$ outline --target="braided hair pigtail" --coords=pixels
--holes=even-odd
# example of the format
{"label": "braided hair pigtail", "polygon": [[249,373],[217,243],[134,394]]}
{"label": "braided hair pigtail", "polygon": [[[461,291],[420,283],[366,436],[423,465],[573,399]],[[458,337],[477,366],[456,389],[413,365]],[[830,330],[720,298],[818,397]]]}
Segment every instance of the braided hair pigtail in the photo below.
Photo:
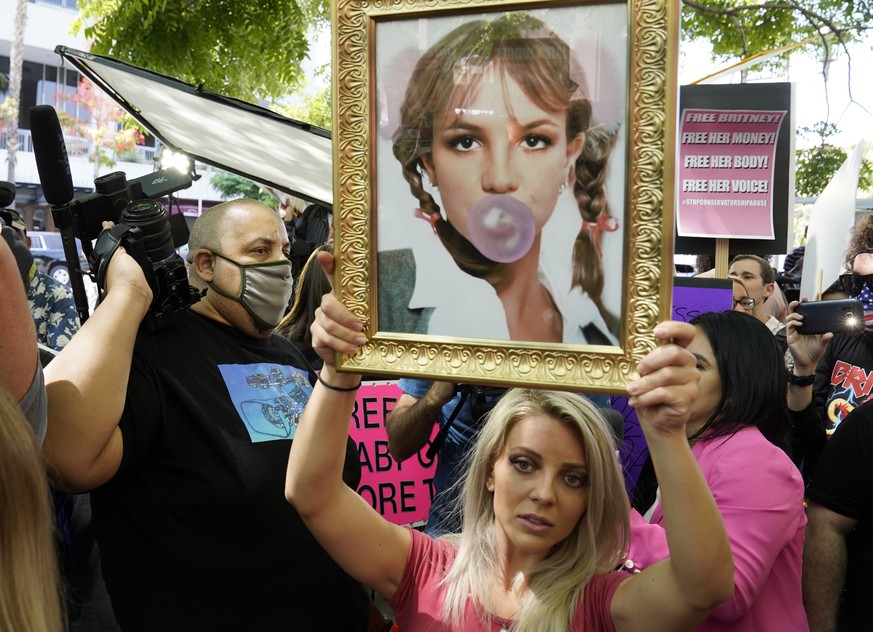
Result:
{"label": "braided hair pigtail", "polygon": [[[402,173],[410,188],[410,192],[419,202],[418,215],[428,220],[460,269],[473,276],[483,278],[498,274],[504,266],[485,257],[448,222],[443,220],[440,208],[432,194],[425,189],[423,182],[424,165],[422,156],[430,153],[432,149],[431,145],[432,123],[418,127],[400,127],[393,137],[393,154],[402,166]],[[401,117],[412,117],[405,110],[422,108],[421,104],[407,94],[408,101],[401,109]]]}
{"label": "braided hair pigtail", "polygon": [[[402,166],[402,175],[409,185],[411,193],[419,201],[423,214],[440,216],[440,210],[432,195],[424,189],[422,178],[423,166],[421,160],[421,155],[431,152],[431,142],[427,134],[421,129],[400,126],[394,136],[392,146],[393,154]],[[405,110],[415,110],[421,107],[411,95],[407,94],[407,100],[401,108],[401,117],[410,116]]]}
{"label": "braided hair pigtail", "polygon": [[[616,139],[616,132],[593,127],[586,131],[583,150],[576,162],[573,191],[582,219],[582,226],[576,238],[573,253],[573,271],[571,287],[579,286],[594,302],[612,334],[618,336],[620,324],[618,317],[607,309],[603,302],[604,275],[600,236],[602,230],[614,230],[614,220],[610,215],[604,186],[607,172],[608,159]],[[613,221],[609,227],[609,220]]]}
{"label": "braided hair pigtail", "polygon": [[415,166],[419,163],[416,161],[411,164],[405,164],[403,168],[403,174],[410,187],[410,191],[420,204],[417,214],[430,222],[436,233],[459,268],[466,273],[479,278],[499,278],[499,274],[505,266],[487,258],[454,227],[448,222],[443,220],[440,209],[432,194],[427,191],[423,185],[421,172]]}

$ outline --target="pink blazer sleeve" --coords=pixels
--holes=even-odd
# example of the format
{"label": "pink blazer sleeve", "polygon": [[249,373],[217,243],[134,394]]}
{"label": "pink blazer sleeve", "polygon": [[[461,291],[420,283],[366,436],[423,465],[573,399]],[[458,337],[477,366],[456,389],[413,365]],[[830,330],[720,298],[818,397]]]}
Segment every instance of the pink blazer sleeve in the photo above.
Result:
{"label": "pink blazer sleeve", "polygon": [[[747,428],[728,438],[720,438],[708,443],[694,445],[694,451],[724,521],[734,557],[735,592],[732,600],[718,607],[711,616],[724,620],[733,620],[743,616],[756,601],[778,555],[795,537],[806,521],[803,509],[803,483],[799,472],[784,452],[771,444],[755,428]],[[659,505],[652,517],[652,524],[647,523],[637,511],[631,511],[631,544],[626,567],[630,570],[640,570],[669,556],[665,531],[662,526],[663,515]]]}

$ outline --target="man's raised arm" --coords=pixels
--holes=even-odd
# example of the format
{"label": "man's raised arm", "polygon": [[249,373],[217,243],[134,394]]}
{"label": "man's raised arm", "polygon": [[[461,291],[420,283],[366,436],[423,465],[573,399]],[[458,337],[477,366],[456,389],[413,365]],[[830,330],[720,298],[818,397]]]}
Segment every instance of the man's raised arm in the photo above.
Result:
{"label": "man's raised arm", "polygon": [[400,462],[414,455],[428,442],[435,424],[439,422],[441,409],[455,394],[455,383],[437,381],[432,384],[425,395],[420,399],[404,393],[398,401],[397,405],[385,420],[385,426],[388,438],[388,449],[394,459]]}
{"label": "man's raised arm", "polygon": [[45,369],[48,396],[48,429],[43,449],[57,487],[72,491],[87,491],[108,481],[118,470],[122,453],[122,439],[118,423],[123,411],[137,330],[152,300],[152,293],[138,264],[120,248],[111,259],[106,279],[107,293],[104,300],[61,352]]}

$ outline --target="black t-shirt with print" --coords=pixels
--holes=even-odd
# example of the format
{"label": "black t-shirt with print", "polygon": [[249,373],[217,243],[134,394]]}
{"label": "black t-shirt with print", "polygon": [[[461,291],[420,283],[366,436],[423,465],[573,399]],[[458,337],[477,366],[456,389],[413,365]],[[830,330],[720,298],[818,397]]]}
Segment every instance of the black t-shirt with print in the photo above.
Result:
{"label": "black t-shirt with print", "polygon": [[[120,472],[91,496],[105,579],[119,623],[126,630],[367,630],[367,593],[331,560],[284,498],[284,481],[291,439],[310,388],[305,372],[293,368],[303,364],[292,345],[279,335],[265,340],[253,340],[235,329],[188,312],[174,327],[138,336],[122,422],[124,449]],[[360,465],[351,439],[343,478],[355,489],[360,479]]]}

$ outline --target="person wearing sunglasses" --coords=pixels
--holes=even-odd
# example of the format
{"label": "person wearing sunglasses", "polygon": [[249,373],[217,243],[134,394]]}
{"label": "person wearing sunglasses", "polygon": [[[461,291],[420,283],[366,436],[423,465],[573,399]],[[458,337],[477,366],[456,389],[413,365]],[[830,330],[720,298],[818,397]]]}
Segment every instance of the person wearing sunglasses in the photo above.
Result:
{"label": "person wearing sunglasses", "polygon": [[853,333],[801,335],[796,330],[804,318],[795,312],[796,302],[792,302],[786,325],[788,346],[794,361],[789,372],[788,406],[795,416],[807,418],[806,427],[818,436],[807,438],[808,445],[803,469],[804,477],[808,480],[814,472],[826,440],[850,412],[865,402],[873,400],[873,288],[873,215],[866,215],[853,227],[844,260],[848,273],[841,276],[842,289],[852,298],[859,298],[864,306],[866,328]]}
{"label": "person wearing sunglasses", "polygon": [[[802,571],[804,605],[812,630],[865,630],[869,628],[869,565],[865,564],[873,554],[871,542],[869,455],[870,446],[869,417],[873,403],[873,322],[873,216],[867,214],[853,228],[844,263],[849,272],[839,277],[843,293],[862,302],[865,316],[865,328],[855,333],[847,333],[800,336],[794,330],[799,321],[794,313],[789,316],[789,344],[809,354],[803,357],[797,355],[797,375],[815,374],[801,385],[789,385],[789,408],[805,405],[817,411],[831,439],[822,442],[821,466],[815,465],[816,475],[808,487],[808,521]],[[800,367],[801,359],[808,363]]]}

